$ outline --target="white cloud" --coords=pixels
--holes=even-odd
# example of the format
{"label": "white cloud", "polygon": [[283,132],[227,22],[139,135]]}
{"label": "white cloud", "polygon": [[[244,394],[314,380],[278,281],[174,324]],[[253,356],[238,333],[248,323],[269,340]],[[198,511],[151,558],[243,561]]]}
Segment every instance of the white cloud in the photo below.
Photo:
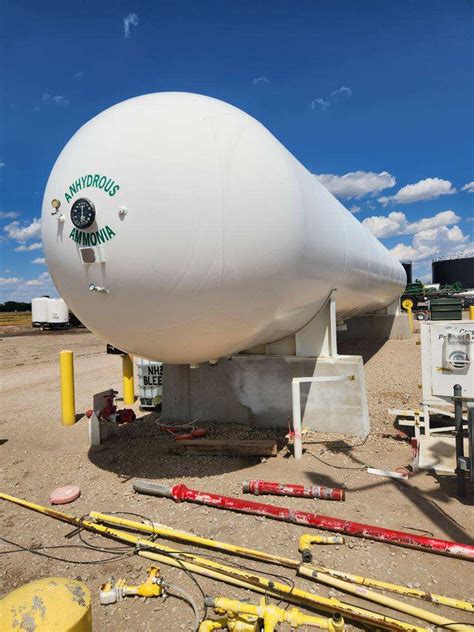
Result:
{"label": "white cloud", "polygon": [[44,257],[39,257],[35,259],[31,262],[34,264],[42,265],[46,265],[46,261]]}
{"label": "white cloud", "polygon": [[34,218],[31,224],[24,226],[21,225],[19,221],[15,221],[8,224],[4,228],[4,230],[7,234],[10,239],[13,239],[19,242],[24,242],[30,239],[40,236],[41,228],[41,219]]}
{"label": "white cloud", "polygon": [[472,181],[466,184],[462,187],[462,191],[466,191],[470,193],[474,193],[474,181]]}
{"label": "white cloud", "polygon": [[270,81],[267,77],[263,75],[264,76],[256,77],[252,80],[252,84],[255,85],[259,85],[257,84],[264,83],[269,84],[270,82]]}
{"label": "white cloud", "polygon": [[0,285],[14,285],[18,284],[21,280],[20,278],[14,277],[0,277]]}
{"label": "white cloud", "polygon": [[0,211],[0,219],[14,219],[18,217],[19,217],[20,213],[19,212],[11,211]]}
{"label": "white cloud", "polygon": [[29,301],[39,294],[47,294],[51,296],[58,296],[57,291],[48,272],[42,272],[38,277],[26,280],[18,277],[0,277],[0,302],[4,302],[7,300]]}
{"label": "white cloud", "polygon": [[316,98],[318,99],[314,99],[311,103],[311,109],[316,110],[325,111],[329,107],[330,103],[320,98]]}
{"label": "white cloud", "polygon": [[396,183],[396,178],[386,171],[378,173],[373,172],[355,171],[341,176],[330,174],[315,174],[316,178],[332,193],[337,197],[349,199],[354,198],[359,198],[368,194],[375,194],[387,188],[393,187]]}
{"label": "white cloud", "polygon": [[132,26],[136,27],[139,23],[139,21],[138,17],[135,13],[131,13],[125,17],[123,21],[124,34],[124,38],[129,38],[130,36],[130,32],[131,26]]}
{"label": "white cloud", "polygon": [[341,98],[347,98],[351,96],[352,96],[352,89],[343,85],[338,89],[333,91],[330,96],[333,100],[337,100]]}
{"label": "white cloud", "polygon": [[437,256],[470,255],[474,253],[474,242],[469,242],[469,237],[463,233],[459,226],[454,226],[450,228],[446,226],[439,226],[439,227],[423,230],[416,234],[413,238],[412,244],[399,243],[395,247],[391,249],[391,253],[400,260],[422,261],[427,259],[431,259]]}
{"label": "white cloud", "polygon": [[52,284],[52,280],[49,273],[47,272],[43,272],[35,279],[31,279],[26,281],[26,286],[41,286],[41,287]]}
{"label": "white cloud", "polygon": [[74,77],[75,79],[80,80],[83,78],[84,74],[84,72],[82,71],[80,71],[76,73],[75,72]]}
{"label": "white cloud", "polygon": [[350,212],[354,214],[358,213],[361,209],[361,207],[357,205],[352,205],[349,209]]}
{"label": "white cloud", "polygon": [[435,199],[442,195],[451,194],[457,192],[449,180],[445,180],[438,178],[427,178],[414,184],[407,185],[403,187],[393,196],[382,197],[378,198],[379,202],[384,205],[391,203],[405,204],[425,200]]}
{"label": "white cloud", "polygon": [[68,106],[71,102],[65,96],[59,95],[52,95],[48,93],[43,93],[42,100],[45,105],[50,103],[54,105],[61,106]]}
{"label": "white cloud", "polygon": [[395,211],[388,214],[388,216],[372,216],[363,220],[363,225],[375,236],[379,238],[385,238],[397,235],[401,235],[414,234],[429,229],[456,224],[461,218],[455,214],[452,210],[448,210],[438,213],[431,217],[421,219],[414,222],[409,222],[403,212]]}
{"label": "white cloud", "polygon": [[17,247],[15,249],[16,252],[34,251],[42,248],[42,246],[41,242],[34,242],[28,245],[24,244]]}
{"label": "white cloud", "polygon": [[6,164],[5,162],[0,162],[0,168],[3,168]]}

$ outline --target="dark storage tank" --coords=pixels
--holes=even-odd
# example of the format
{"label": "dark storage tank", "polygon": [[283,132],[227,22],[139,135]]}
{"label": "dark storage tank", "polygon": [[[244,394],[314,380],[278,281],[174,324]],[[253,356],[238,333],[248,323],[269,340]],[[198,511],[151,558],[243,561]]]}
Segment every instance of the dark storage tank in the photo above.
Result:
{"label": "dark storage tank", "polygon": [[450,285],[457,282],[461,283],[463,289],[474,289],[474,256],[468,257],[442,258],[432,261],[432,282],[442,285]]}
{"label": "dark storage tank", "polygon": [[405,270],[407,277],[407,285],[412,283],[412,264],[411,260],[406,262],[401,262],[403,267]]}

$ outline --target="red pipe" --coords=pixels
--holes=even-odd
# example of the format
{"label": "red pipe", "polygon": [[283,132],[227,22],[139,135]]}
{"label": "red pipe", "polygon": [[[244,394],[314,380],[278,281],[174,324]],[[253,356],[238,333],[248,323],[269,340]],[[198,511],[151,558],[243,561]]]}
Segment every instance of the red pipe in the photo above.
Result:
{"label": "red pipe", "polygon": [[262,516],[292,523],[374,540],[397,545],[474,561],[474,546],[440,539],[422,536],[371,525],[345,520],[308,512],[296,511],[281,507],[189,489],[186,485],[181,484],[171,487],[166,485],[138,479],[133,485],[135,491],[160,496],[172,498],[177,501],[186,501],[246,513]]}
{"label": "red pipe", "polygon": [[291,484],[282,484],[273,482],[269,482],[257,479],[257,480],[244,481],[242,487],[244,493],[250,493],[256,495],[264,495],[291,496],[323,499],[341,501],[345,500],[345,493],[343,489],[339,488],[333,488],[321,486],[307,486]]}

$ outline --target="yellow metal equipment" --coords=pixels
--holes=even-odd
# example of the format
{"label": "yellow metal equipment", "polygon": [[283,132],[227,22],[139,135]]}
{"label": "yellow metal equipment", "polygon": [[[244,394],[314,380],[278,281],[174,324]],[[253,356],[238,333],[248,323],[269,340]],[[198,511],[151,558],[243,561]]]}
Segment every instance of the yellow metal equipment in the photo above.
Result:
{"label": "yellow metal equipment", "polygon": [[123,400],[125,405],[133,405],[135,401],[134,383],[133,362],[132,357],[128,354],[124,354],[122,357],[123,381]]}
{"label": "yellow metal equipment", "polygon": [[[333,632],[342,632],[344,628],[344,622],[341,616],[337,614],[330,618],[306,615],[296,607],[286,610],[267,603],[265,597],[261,598],[259,605],[255,605],[233,599],[220,597],[218,598],[206,598],[205,605],[214,609],[218,615],[224,615],[225,624],[221,618],[218,622],[219,627],[214,626],[215,622],[210,621],[202,623],[198,632],[205,632],[209,630],[221,629],[226,627],[230,630],[260,630],[262,621],[264,632],[274,632],[281,623],[288,623],[293,631],[302,626],[315,627]],[[242,617],[243,626],[238,627],[231,624]]]}
{"label": "yellow metal equipment", "polygon": [[[259,550],[252,549],[202,537],[165,526],[158,523],[147,524],[97,512],[90,512],[90,516],[98,522],[120,526],[137,531],[152,534],[186,543],[191,545],[204,547],[261,561],[268,562],[297,570],[301,568],[300,562],[294,559],[270,554]],[[428,602],[474,613],[474,603],[461,600],[375,579],[343,572],[318,565],[312,565],[311,569],[363,586],[368,586],[399,594],[424,600]],[[300,549],[306,545],[306,538],[315,536],[302,536],[299,543]]]}
{"label": "yellow metal equipment", "polygon": [[0,628],[2,632],[53,632],[92,632],[91,603],[91,596],[88,587],[82,582],[61,577],[50,577],[31,582],[13,591],[0,600]]}
{"label": "yellow metal equipment", "polygon": [[197,546],[218,550],[223,552],[237,555],[296,569],[299,563],[297,560],[271,554],[256,550],[206,538],[168,527],[159,523],[143,523],[123,518],[116,515],[110,515],[93,511],[88,514],[92,519],[100,523],[105,523],[159,536]]}
{"label": "yellow metal equipment", "polygon": [[343,536],[339,535],[316,535],[306,534],[300,537],[298,550],[302,555],[303,562],[308,563],[312,561],[311,545],[316,544],[339,545],[343,545],[345,541]]}
{"label": "yellow metal equipment", "polygon": [[469,316],[470,320],[474,320],[474,305],[471,305],[469,308]]}
{"label": "yellow metal equipment", "polygon": [[427,628],[418,626],[342,601],[333,597],[328,598],[305,591],[290,585],[267,579],[252,571],[246,571],[233,566],[227,566],[191,553],[185,553],[150,540],[138,537],[127,532],[114,529],[66,514],[1,492],[0,499],[2,499],[73,525],[133,545],[135,551],[139,556],[174,567],[182,569],[273,597],[279,598],[305,607],[332,613],[338,612],[353,620],[365,623],[381,629],[398,630],[402,632],[427,632]]}
{"label": "yellow metal equipment", "polygon": [[60,352],[60,372],[61,394],[62,425],[69,426],[76,423],[75,396],[74,377],[73,352],[69,350],[64,350]]}
{"label": "yellow metal equipment", "polygon": [[466,601],[437,594],[424,591],[420,589],[412,588],[406,586],[357,575],[324,567],[312,565],[310,568],[324,573],[330,576],[336,577],[361,586],[368,586],[382,590],[399,594],[408,597],[421,599],[429,603],[441,605],[465,611],[474,613],[474,602]]}
{"label": "yellow metal equipment", "polygon": [[381,594],[367,588],[360,588],[351,584],[351,583],[315,570],[310,567],[301,566],[299,570],[299,574],[351,594],[361,597],[370,601],[399,611],[421,619],[441,627],[449,627],[450,630],[467,631],[474,631],[474,626],[459,624],[449,619],[392,598]]}
{"label": "yellow metal equipment", "polygon": [[139,596],[147,598],[162,596],[166,596],[164,582],[160,575],[159,568],[155,566],[151,566],[147,572],[147,577],[146,581],[138,585],[127,585],[126,580],[121,578],[117,580],[112,578],[101,586],[99,594],[99,600],[102,605],[107,605],[115,603],[127,596]]}

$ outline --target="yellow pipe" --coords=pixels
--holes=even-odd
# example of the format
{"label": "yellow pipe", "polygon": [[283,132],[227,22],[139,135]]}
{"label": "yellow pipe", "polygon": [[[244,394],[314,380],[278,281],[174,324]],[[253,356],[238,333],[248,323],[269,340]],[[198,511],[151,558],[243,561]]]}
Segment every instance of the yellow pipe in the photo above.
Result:
{"label": "yellow pipe", "polygon": [[397,630],[405,632],[430,632],[430,629],[407,623],[403,621],[341,601],[333,597],[327,598],[263,578],[254,573],[247,573],[247,580],[238,578],[246,575],[234,567],[230,568],[220,565],[225,571],[220,572],[211,568],[211,562],[206,559],[205,564],[182,560],[145,550],[138,550],[138,555],[154,561],[159,562],[229,584],[277,598],[286,598],[303,606],[320,610],[332,612],[336,611],[346,615],[350,619],[368,624],[376,628],[391,630]]}
{"label": "yellow pipe", "polygon": [[241,614],[252,615],[264,621],[264,631],[272,632],[279,623],[289,623],[292,629],[296,629],[303,625],[324,629],[334,632],[341,632],[344,628],[344,622],[342,617],[328,618],[306,615],[295,607],[288,610],[281,609],[276,606],[266,603],[265,596],[261,599],[259,605],[251,604],[237,600],[223,597],[212,599],[212,607],[218,611],[229,612],[233,614]]}
{"label": "yellow pipe", "polygon": [[73,352],[69,350],[64,350],[60,352],[60,374],[61,396],[62,425],[69,426],[76,423],[75,397],[74,380]]}
{"label": "yellow pipe", "polygon": [[302,565],[299,570],[299,574],[351,594],[358,596],[376,603],[402,612],[442,627],[449,626],[449,630],[465,631],[470,630],[474,630],[473,626],[458,624],[449,619],[381,594],[366,588],[359,588],[346,581],[334,577]]}
{"label": "yellow pipe", "polygon": [[312,561],[311,547],[313,544],[328,545],[337,545],[335,544],[343,545],[345,541],[343,536],[339,535],[317,535],[305,534],[300,537],[298,549],[302,556],[303,562],[307,563]]}
{"label": "yellow pipe", "polygon": [[134,380],[133,366],[133,362],[132,357],[128,354],[123,354],[122,357],[123,383],[123,400],[125,405],[132,405],[135,403]]}
{"label": "yellow pipe", "polygon": [[403,595],[409,597],[421,599],[428,602],[445,606],[469,612],[474,612],[474,602],[470,602],[423,591],[423,590],[412,588],[375,579],[344,572],[320,566],[311,565],[310,568],[334,577],[342,579],[358,585],[367,586]]}
{"label": "yellow pipe", "polygon": [[[99,522],[116,525],[142,532],[155,534],[167,538],[187,543],[191,545],[200,546],[253,559],[276,564],[297,570],[300,566],[299,561],[293,559],[270,554],[261,551],[238,546],[184,532],[156,523],[151,525],[97,512],[90,512],[90,517]],[[474,613],[474,603],[456,599],[404,586],[331,569],[317,565],[311,565],[312,569],[359,585],[368,586],[446,606]],[[299,543],[300,547],[307,544],[305,538],[315,536],[302,536]]]}
{"label": "yellow pipe", "polygon": [[93,511],[88,514],[95,521],[119,526],[143,532],[158,535],[170,539],[188,543],[194,545],[208,548],[263,561],[291,568],[297,569],[299,562],[288,558],[270,554],[262,551],[255,550],[210,539],[174,529],[158,523],[147,524]]}
{"label": "yellow pipe", "polygon": [[199,627],[199,632],[212,632],[215,630],[221,630],[227,628],[227,618],[226,617],[216,620],[206,620],[202,622]]}
{"label": "yellow pipe", "polygon": [[469,316],[470,320],[474,320],[474,305],[470,305],[472,306],[469,306]]}
{"label": "yellow pipe", "polygon": [[[140,556],[172,566],[189,570],[193,572],[225,582],[279,598],[283,597],[304,606],[331,612],[337,611],[355,620],[373,624],[380,628],[412,632],[427,632],[427,628],[417,626],[344,602],[332,597],[328,598],[313,594],[294,587],[261,577],[254,573],[223,565],[191,553],[185,553],[146,539],[139,538],[129,533],[113,529],[54,510],[1,492],[0,498],[9,502],[99,534],[132,544]],[[158,553],[140,548],[155,549]]]}

